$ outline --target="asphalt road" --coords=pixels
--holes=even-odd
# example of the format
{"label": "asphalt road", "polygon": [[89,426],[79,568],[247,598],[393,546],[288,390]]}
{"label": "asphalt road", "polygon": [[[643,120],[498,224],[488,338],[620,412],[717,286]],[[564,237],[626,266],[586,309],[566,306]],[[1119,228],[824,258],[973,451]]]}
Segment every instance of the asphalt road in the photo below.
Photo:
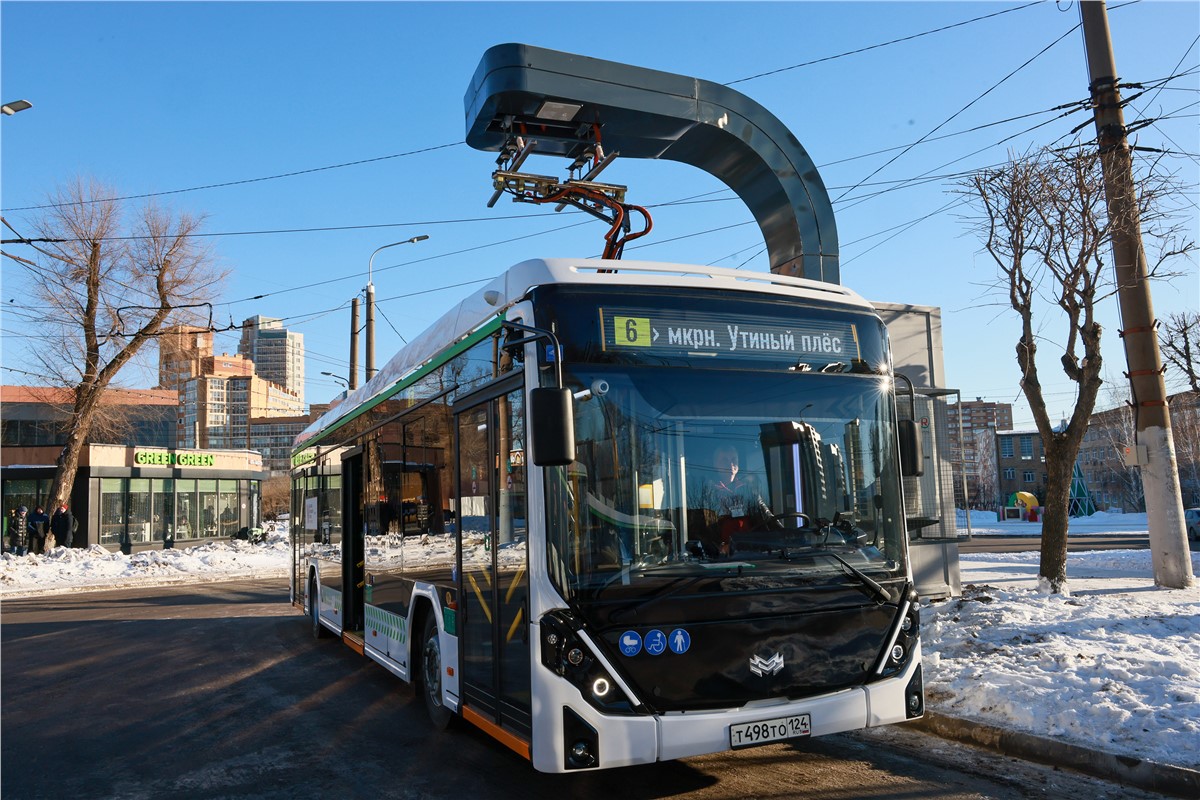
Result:
{"label": "asphalt road", "polygon": [[543,775],[493,740],[465,724],[436,735],[426,722],[423,705],[402,682],[333,640],[313,641],[305,619],[286,602],[286,588],[277,580],[76,593],[5,601],[0,611],[2,665],[0,707],[0,794],[7,800],[34,798],[288,798],[432,798],[448,800],[640,798],[933,798],[1154,797],[1071,773],[1015,761],[898,727],[633,768],[565,776]]}

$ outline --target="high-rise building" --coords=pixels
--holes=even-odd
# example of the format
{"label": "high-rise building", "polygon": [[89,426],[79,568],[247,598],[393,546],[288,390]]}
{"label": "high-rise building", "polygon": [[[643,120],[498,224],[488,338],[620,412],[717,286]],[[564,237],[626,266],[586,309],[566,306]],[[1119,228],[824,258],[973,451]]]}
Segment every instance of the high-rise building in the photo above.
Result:
{"label": "high-rise building", "polygon": [[185,325],[179,325],[164,329],[157,338],[159,347],[159,374],[158,389],[178,390],[183,382],[200,374],[202,358],[213,356],[213,333],[208,329]]}
{"label": "high-rise building", "polygon": [[303,334],[288,331],[283,325],[281,319],[261,316],[254,316],[244,321],[238,351],[240,355],[253,361],[256,374],[294,393],[303,401],[304,393],[304,353]]}
{"label": "high-rise building", "polygon": [[1012,404],[990,402],[978,397],[976,401],[965,401],[947,406],[949,440],[955,472],[954,486],[956,505],[960,508],[995,508],[1000,499],[996,482],[996,431],[1012,430]]}
{"label": "high-rise building", "polygon": [[252,449],[251,418],[296,416],[304,413],[304,401],[295,393],[256,374],[255,363],[239,355],[224,355],[202,358],[200,373],[182,383],[179,390],[180,410],[179,447],[225,449]]}

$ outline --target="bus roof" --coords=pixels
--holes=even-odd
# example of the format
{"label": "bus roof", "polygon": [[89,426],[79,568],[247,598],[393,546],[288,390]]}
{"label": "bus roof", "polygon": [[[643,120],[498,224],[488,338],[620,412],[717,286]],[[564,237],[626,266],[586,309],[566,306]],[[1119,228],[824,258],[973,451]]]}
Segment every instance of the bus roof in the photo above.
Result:
{"label": "bus roof", "polygon": [[646,261],[554,258],[528,260],[515,265],[460,302],[393,356],[375,376],[307,427],[295,440],[297,450],[311,445],[359,409],[387,399],[395,387],[442,352],[502,317],[507,309],[524,298],[533,287],[549,284],[566,284],[717,289],[779,295],[824,304],[833,304],[875,313],[873,307],[859,295],[841,285],[781,275],[703,266]]}

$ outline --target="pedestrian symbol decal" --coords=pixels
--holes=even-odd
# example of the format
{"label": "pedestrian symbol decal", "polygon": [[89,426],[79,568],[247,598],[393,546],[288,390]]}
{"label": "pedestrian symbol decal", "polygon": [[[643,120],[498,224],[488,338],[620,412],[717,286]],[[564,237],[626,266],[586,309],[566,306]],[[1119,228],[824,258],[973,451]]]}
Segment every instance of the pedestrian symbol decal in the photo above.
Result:
{"label": "pedestrian symbol decal", "polygon": [[655,629],[648,632],[645,637],[645,651],[651,655],[659,655],[666,651],[667,643],[667,637],[662,631]]}
{"label": "pedestrian symbol decal", "polygon": [[628,657],[636,656],[640,651],[642,646],[642,640],[638,633],[631,631],[626,631],[621,635],[619,644],[621,652]]}
{"label": "pedestrian symbol decal", "polygon": [[684,654],[690,647],[690,636],[684,629],[675,629],[670,634],[668,640],[670,648],[674,654]]}

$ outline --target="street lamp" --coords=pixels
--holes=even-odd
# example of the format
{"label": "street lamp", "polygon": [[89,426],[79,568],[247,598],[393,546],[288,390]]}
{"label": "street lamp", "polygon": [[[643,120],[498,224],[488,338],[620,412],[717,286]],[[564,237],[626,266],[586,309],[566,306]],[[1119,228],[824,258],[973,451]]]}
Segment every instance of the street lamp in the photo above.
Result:
{"label": "street lamp", "polygon": [[347,379],[344,378],[331,372],[323,371],[322,370],[321,374],[332,378],[336,381],[343,385],[344,388],[349,388]]}
{"label": "street lamp", "polygon": [[375,367],[374,330],[374,297],[373,274],[373,261],[376,254],[385,249],[405,244],[416,243],[428,239],[429,235],[418,235],[405,240],[384,245],[376,249],[370,256],[368,271],[368,283],[365,290],[366,298],[366,381],[371,380],[376,373]]}
{"label": "street lamp", "polygon": [[31,108],[32,104],[28,100],[21,100],[13,101],[9,103],[5,103],[0,109],[5,116],[11,116],[18,112]]}

